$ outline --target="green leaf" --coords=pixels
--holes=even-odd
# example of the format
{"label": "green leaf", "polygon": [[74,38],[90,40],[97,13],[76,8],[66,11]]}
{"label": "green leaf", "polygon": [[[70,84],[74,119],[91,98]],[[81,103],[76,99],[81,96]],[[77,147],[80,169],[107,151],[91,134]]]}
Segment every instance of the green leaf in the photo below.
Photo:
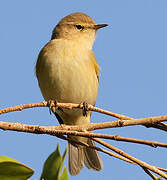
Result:
{"label": "green leaf", "polygon": [[65,168],[64,169],[62,175],[60,176],[61,171],[63,166],[64,160],[67,153],[67,148],[65,151],[62,157],[59,149],[59,145],[58,143],[56,150],[57,151],[55,151],[49,156],[45,162],[43,167],[43,171],[40,179],[43,180],[43,179],[52,180],[60,180],[61,176],[64,177],[64,179],[62,180],[68,180],[68,174]]}
{"label": "green leaf", "polygon": [[[62,157],[62,163],[61,161],[60,172],[61,171],[62,168],[64,163],[65,158],[67,154],[67,148],[66,148]],[[59,175],[60,173],[59,171]],[[64,170],[63,169],[63,171],[64,171]]]}
{"label": "green leaf", "polygon": [[0,156],[0,180],[26,180],[33,175],[34,171],[29,167],[21,163],[16,160],[6,156]]}
{"label": "green leaf", "polygon": [[66,167],[63,169],[63,172],[60,177],[59,180],[68,180],[69,178],[68,177],[68,173]]}

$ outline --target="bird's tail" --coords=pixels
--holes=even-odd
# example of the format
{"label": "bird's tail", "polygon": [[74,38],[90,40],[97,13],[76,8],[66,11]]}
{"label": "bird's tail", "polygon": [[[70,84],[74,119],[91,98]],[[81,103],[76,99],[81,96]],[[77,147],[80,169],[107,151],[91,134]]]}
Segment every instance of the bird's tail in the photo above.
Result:
{"label": "bird's tail", "polygon": [[[69,171],[71,175],[75,175],[79,174],[80,170],[83,168],[84,164],[88,167],[86,168],[92,169],[98,171],[99,171],[103,168],[103,164],[100,157],[98,152],[95,149],[84,147],[70,143],[68,143],[69,153],[69,161],[68,159],[69,167]],[[87,139],[87,143],[91,146],[95,146],[94,142],[90,139],[85,138]]]}

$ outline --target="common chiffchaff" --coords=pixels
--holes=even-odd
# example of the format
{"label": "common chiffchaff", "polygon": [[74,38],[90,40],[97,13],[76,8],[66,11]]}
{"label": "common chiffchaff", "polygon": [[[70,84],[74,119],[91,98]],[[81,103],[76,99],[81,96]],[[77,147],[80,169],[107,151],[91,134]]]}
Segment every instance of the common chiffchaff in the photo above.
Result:
{"label": "common chiffchaff", "polygon": [[[98,92],[99,78],[99,65],[98,65],[93,52],[92,47],[96,37],[97,30],[103,27],[107,26],[107,24],[97,24],[87,15],[83,13],[78,12],[69,15],[63,18],[56,26],[53,31],[51,41],[46,44],[39,54],[36,66],[36,75],[38,80],[39,86],[43,96],[46,101],[51,100],[56,100],[57,102],[68,103],[78,103],[87,102],[88,104],[95,105],[96,100]],[[97,151],[93,149],[84,147],[80,145],[68,142],[69,154],[69,171],[71,175],[77,175],[85,164],[87,168],[92,169],[98,171],[102,169],[103,165],[99,155]],[[69,125],[81,125],[86,124],[90,122],[91,111],[87,112],[87,116],[83,116],[82,110],[78,109],[66,110],[68,109],[56,109],[54,113],[60,122]],[[91,139],[77,136],[70,136],[72,139],[87,143],[92,146],[94,146],[94,142]]]}

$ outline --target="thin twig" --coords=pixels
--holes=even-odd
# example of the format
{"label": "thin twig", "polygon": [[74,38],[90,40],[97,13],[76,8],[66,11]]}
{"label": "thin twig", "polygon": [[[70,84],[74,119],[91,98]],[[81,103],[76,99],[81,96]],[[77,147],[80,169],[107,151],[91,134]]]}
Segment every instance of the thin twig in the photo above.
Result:
{"label": "thin twig", "polygon": [[[116,157],[125,161],[133,164],[137,164],[142,167],[147,174],[151,177],[155,179],[156,177],[152,175],[149,171],[150,170],[154,172],[167,179],[167,175],[161,171],[166,171],[166,169],[161,168],[150,165],[134,157],[129,155],[121,150],[110,145],[96,138],[98,137],[108,139],[137,143],[149,145],[153,147],[159,146],[163,147],[167,147],[167,144],[151,141],[139,140],[135,139],[109,135],[102,134],[98,134],[87,132],[85,131],[92,131],[90,130],[109,128],[129,126],[136,125],[143,125],[147,127],[151,127],[159,129],[167,132],[167,125],[161,122],[167,121],[167,116],[163,116],[151,117],[140,119],[136,119],[98,108],[88,104],[88,110],[97,112],[111,116],[120,119],[120,120],[110,122],[98,123],[91,123],[86,125],[76,126],[38,126],[28,125],[17,123],[0,122],[0,129],[6,130],[10,130],[22,132],[26,132],[40,134],[48,134],[56,136],[62,139],[70,141],[71,140],[63,135],[63,134],[89,137],[93,139],[104,146],[121,155],[119,155],[110,152],[104,149],[92,146],[86,145],[84,145],[95,149],[101,151],[110,155]],[[0,114],[2,114],[14,111],[20,111],[27,108],[40,107],[44,107],[48,106],[48,102],[44,101],[45,102],[38,103],[26,104],[8,108],[2,109],[0,110]],[[54,106],[68,109],[77,108],[83,109],[83,105],[79,104],[65,103],[57,103],[52,105]]]}
{"label": "thin twig", "polygon": [[66,126],[65,125],[61,126],[42,126],[30,125],[18,123],[12,123],[0,121],[0,129],[6,130],[10,130],[24,132],[28,132],[40,134],[44,134],[59,135],[71,135],[87,137],[92,137],[108,139],[112,140],[128,142],[141,144],[146,145],[148,145],[155,148],[159,146],[159,147],[163,147],[167,148],[167,144],[159,142],[136,139],[131,138],[123,137],[116,135],[99,134],[90,132],[81,132],[70,130],[66,130]]}
{"label": "thin twig", "polygon": [[164,173],[156,167],[154,166],[152,166],[132,156],[130,156],[130,155],[115,147],[106,143],[103,141],[97,138],[94,138],[92,139],[104,146],[119,154],[132,161],[139,165],[139,166],[144,167],[148,169],[157,174],[158,174],[166,179],[167,179],[167,174]]}
{"label": "thin twig", "polygon": [[[4,126],[0,129],[6,130],[8,129],[22,132],[26,132],[40,134],[47,134],[54,135],[58,137],[62,138],[66,140],[70,140],[68,139],[62,135],[62,131],[61,130],[57,131],[59,133],[55,134],[55,129],[54,131],[52,127],[51,129],[44,126],[42,127],[43,126],[26,125],[19,123],[10,123],[10,124],[7,122],[0,122],[0,128],[2,124],[6,126]],[[124,159],[119,156],[117,156],[105,150],[100,149],[97,147],[96,146],[97,150],[104,152],[110,155],[126,161],[128,162],[127,158],[128,159],[131,161],[133,161],[129,163],[134,163],[132,162],[139,164],[141,166],[145,167],[162,176],[165,177],[162,172],[158,170],[158,168],[149,165],[145,163],[144,162],[137,159],[110,145],[96,138],[93,138],[94,140],[116,152],[122,156],[124,156],[125,159]],[[68,134],[68,131],[63,131],[67,133],[64,134],[73,135],[71,134],[75,135],[76,132],[71,132]],[[60,128],[64,128],[66,126],[60,126]],[[78,133],[80,133],[79,131]],[[166,176],[167,178],[167,175]]]}
{"label": "thin twig", "polygon": [[117,154],[111,152],[102,148],[94,146],[92,146],[86,143],[78,141],[74,139],[68,138],[70,137],[66,137],[63,135],[56,135],[52,134],[55,136],[64,140],[70,141],[70,142],[78,144],[84,146],[94,149],[98,151],[100,151],[111,156],[119,159],[132,164],[137,164],[132,161],[128,159]]}
{"label": "thin twig", "polygon": [[[85,146],[90,148],[95,149],[98,151],[100,151],[114,157],[129,163],[136,165],[136,163],[132,161],[131,160],[119,155],[106,150],[105,149],[94,146],[91,146],[86,143],[84,143],[77,141],[73,139],[71,139],[62,135],[58,136],[56,135],[57,137],[65,140],[70,141],[74,143],[81,144],[79,145]],[[147,169],[148,168],[142,167],[145,171],[147,171],[146,173],[150,175],[151,177],[153,176],[155,179],[155,175],[154,177]],[[156,167],[158,169],[166,172],[167,170],[167,169]],[[103,142],[105,141],[100,141]],[[97,139],[96,140],[97,142]]]}
{"label": "thin twig", "polygon": [[[3,109],[0,110],[0,114],[2,114],[15,111],[20,111],[24,109],[32,108],[37,107],[48,107],[48,102],[46,101],[42,101],[44,102],[35,103],[20,105],[16,106]],[[119,119],[134,119],[123,115],[122,115],[112,112],[98,108],[91,105],[88,105],[87,110],[92,111],[98,112],[104,114],[115,117]],[[83,107],[83,105],[82,104],[66,103],[60,103],[56,102],[58,103],[51,105],[55,107],[56,104],[56,107],[64,108],[69,109],[77,108],[82,109]]]}
{"label": "thin twig", "polygon": [[[144,120],[145,122],[140,123],[136,121],[141,120],[143,119],[135,119],[127,116],[112,112],[95,107],[89,104],[87,109],[90,111],[93,111],[108,115],[119,119],[122,120],[135,120],[133,121],[137,123],[135,124],[129,124],[132,125],[136,125],[138,124],[146,126],[147,128],[150,127],[156,128],[165,131],[167,131],[167,125],[165,126],[160,125],[159,122],[166,121],[167,121],[167,116],[162,116],[154,117],[144,118]],[[21,105],[13,107],[11,107],[3,109],[0,110],[0,114],[2,114],[14,111],[20,111],[24,109],[38,107],[47,107],[49,106],[47,101],[43,101],[43,102],[28,104]],[[82,109],[83,107],[83,105],[82,104],[64,103],[53,103],[52,107],[57,107],[69,109],[77,108]],[[120,124],[116,126],[118,127],[122,127],[119,125],[125,126],[127,125],[123,125],[121,121],[119,122]]]}
{"label": "thin twig", "polygon": [[155,148],[159,146],[159,147],[163,147],[167,148],[167,144],[159,142],[153,141],[143,140],[130,138],[118,136],[119,135],[112,135],[100,134],[89,132],[83,132],[73,131],[73,129],[69,130],[66,130],[67,125],[59,126],[42,126],[30,125],[18,123],[14,123],[4,122],[0,121],[0,129],[6,130],[10,130],[22,132],[27,132],[39,134],[43,134],[60,135],[71,135],[87,137],[92,138],[94,137],[99,138],[109,139],[112,140],[121,141],[135,143],[146,145],[148,145]]}
{"label": "thin twig", "polygon": [[147,168],[143,167],[142,168],[153,180],[157,180],[157,177],[152,174]]}

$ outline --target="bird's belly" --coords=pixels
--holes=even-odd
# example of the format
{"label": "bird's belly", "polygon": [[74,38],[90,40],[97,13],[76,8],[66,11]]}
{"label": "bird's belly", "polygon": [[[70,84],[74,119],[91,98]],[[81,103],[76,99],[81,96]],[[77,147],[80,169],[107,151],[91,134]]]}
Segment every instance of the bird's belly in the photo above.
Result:
{"label": "bird's belly", "polygon": [[42,92],[45,99],[46,100],[56,100],[59,102],[80,103],[85,101],[86,102],[90,104],[94,105],[96,101],[98,89],[98,81],[97,76],[93,67],[89,60],[81,61],[69,60],[66,61],[53,61],[50,67],[49,68],[51,69],[44,70],[45,74],[45,80],[40,82],[40,87]]}

